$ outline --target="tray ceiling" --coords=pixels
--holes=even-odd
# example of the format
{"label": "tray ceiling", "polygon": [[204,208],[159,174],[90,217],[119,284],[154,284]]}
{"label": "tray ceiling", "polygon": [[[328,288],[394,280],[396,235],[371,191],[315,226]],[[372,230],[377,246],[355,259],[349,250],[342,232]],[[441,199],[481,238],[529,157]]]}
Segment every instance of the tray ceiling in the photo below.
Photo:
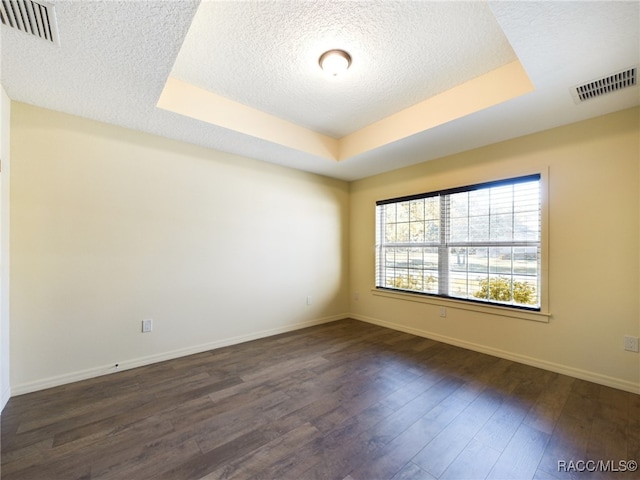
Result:
{"label": "tray ceiling", "polygon": [[[639,2],[564,2],[276,1],[68,1],[45,2],[54,7],[59,40],[57,46],[5,25],[1,26],[1,83],[11,99],[328,176],[351,180],[638,105],[640,96],[637,85],[577,104],[571,88],[640,64]],[[332,48],[342,48],[352,55],[352,65],[344,76],[327,78],[318,65],[319,55]]]}

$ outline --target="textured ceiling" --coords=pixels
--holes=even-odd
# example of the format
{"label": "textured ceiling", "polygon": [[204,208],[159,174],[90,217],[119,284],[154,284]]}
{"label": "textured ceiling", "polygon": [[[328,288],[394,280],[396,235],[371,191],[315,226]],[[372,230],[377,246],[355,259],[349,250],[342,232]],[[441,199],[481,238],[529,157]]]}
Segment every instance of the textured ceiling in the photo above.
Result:
{"label": "textured ceiling", "polygon": [[[639,2],[452,2],[388,1],[262,2],[172,1],[66,1],[49,1],[55,7],[60,39],[59,47],[4,26],[0,29],[0,81],[11,99],[320,174],[350,180],[638,105],[640,96],[638,86],[576,105],[571,95],[571,87],[640,64]],[[173,77],[236,105],[284,121],[277,137],[263,136],[159,108],[158,100]],[[447,114],[452,104],[434,100],[456,101],[457,92],[487,94],[473,82],[509,64],[519,64],[533,86],[531,93],[520,93],[501,103],[490,102],[474,110],[420,126],[422,116]],[[323,156],[286,140],[304,129],[336,140],[359,134],[376,122],[388,132],[399,128],[408,131],[346,155]],[[329,80],[316,64],[320,53],[331,48],[343,48],[353,55],[353,65],[344,77]],[[419,105],[417,122],[402,114]],[[419,125],[411,132],[403,122]],[[458,103],[471,103],[468,97],[459,97]],[[511,86],[497,84],[499,91]]]}
{"label": "textured ceiling", "polygon": [[[272,2],[205,2],[201,4],[174,65],[172,76],[223,96],[293,122],[323,134],[339,138],[410,106],[517,59],[487,3],[444,3],[395,1],[373,2],[306,2],[297,0]],[[353,63],[344,77],[328,78],[319,67],[318,60],[323,52],[336,48],[349,51]]]}

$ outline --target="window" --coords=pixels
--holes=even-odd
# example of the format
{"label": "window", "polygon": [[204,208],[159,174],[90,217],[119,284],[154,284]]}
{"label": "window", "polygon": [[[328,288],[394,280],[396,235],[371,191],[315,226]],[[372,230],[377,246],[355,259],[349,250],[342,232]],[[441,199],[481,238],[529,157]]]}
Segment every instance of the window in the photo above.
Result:
{"label": "window", "polygon": [[540,311],[541,301],[541,213],[540,174],[398,198],[378,201],[376,211],[376,288],[394,290]]}

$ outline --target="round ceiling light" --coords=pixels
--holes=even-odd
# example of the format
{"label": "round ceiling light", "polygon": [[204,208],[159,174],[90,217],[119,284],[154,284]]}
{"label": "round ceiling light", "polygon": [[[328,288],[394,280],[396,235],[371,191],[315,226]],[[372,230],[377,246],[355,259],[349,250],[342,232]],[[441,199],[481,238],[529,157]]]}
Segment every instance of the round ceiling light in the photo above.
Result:
{"label": "round ceiling light", "polygon": [[319,65],[321,66],[322,70],[332,76],[337,76],[345,72],[349,67],[351,63],[351,57],[345,50],[330,50],[322,54],[319,59]]}

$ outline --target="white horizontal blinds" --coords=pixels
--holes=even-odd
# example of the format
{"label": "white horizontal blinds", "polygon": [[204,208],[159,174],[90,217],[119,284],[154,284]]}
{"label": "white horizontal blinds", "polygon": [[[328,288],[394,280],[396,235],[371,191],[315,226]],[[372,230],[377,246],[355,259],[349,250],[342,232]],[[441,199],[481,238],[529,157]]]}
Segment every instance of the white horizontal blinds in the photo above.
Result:
{"label": "white horizontal blinds", "polygon": [[377,204],[376,286],[383,288],[396,289],[484,302],[504,304],[539,310],[540,236],[540,175],[534,175],[507,180],[382,201]]}
{"label": "white horizontal blinds", "polygon": [[450,195],[450,221],[447,226],[447,244],[449,260],[449,274],[448,295],[452,297],[538,308],[539,304],[540,226],[540,207],[539,180],[504,184]]}
{"label": "white horizontal blinds", "polygon": [[438,293],[438,250],[441,234],[440,206],[439,197],[427,197],[377,206],[380,227],[378,231],[377,286],[430,293]]}

